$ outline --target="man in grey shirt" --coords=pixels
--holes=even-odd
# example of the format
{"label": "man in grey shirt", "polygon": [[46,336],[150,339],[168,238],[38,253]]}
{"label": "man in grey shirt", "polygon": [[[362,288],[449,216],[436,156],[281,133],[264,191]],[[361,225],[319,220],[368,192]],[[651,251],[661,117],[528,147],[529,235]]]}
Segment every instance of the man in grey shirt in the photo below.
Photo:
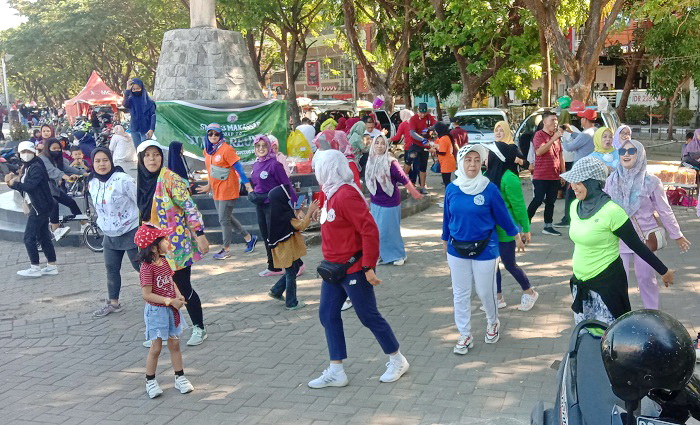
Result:
{"label": "man in grey shirt", "polygon": [[[572,133],[570,137],[562,139],[562,145],[565,150],[574,153],[574,163],[580,159],[591,154],[594,150],[594,142],[593,137],[596,131],[595,122],[597,118],[597,112],[591,109],[587,109],[577,114],[581,119],[582,132],[577,134],[573,132],[571,126],[567,124],[564,127],[566,132]],[[565,207],[564,216],[560,222],[553,225],[557,228],[565,228],[569,227],[570,219],[569,208],[575,196],[570,186],[569,186],[566,192],[565,199]]]}

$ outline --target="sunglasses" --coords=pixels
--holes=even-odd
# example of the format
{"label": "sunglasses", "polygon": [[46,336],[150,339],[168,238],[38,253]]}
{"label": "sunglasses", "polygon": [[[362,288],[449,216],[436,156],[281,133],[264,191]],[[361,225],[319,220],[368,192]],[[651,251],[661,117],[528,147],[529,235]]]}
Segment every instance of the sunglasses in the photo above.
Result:
{"label": "sunglasses", "polygon": [[211,136],[215,136],[220,137],[220,134],[218,132],[214,131],[210,131],[206,133],[208,134],[206,135]]}
{"label": "sunglasses", "polygon": [[627,155],[625,154],[634,155],[637,153],[638,149],[633,147],[634,148],[629,148],[627,149],[623,148],[619,148],[618,151],[619,155],[622,156]]}

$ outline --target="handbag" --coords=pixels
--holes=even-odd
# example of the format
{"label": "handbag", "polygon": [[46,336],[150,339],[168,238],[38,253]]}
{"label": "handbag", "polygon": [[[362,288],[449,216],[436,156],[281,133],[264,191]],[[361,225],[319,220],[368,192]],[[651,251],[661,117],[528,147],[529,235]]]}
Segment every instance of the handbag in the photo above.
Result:
{"label": "handbag", "polygon": [[345,263],[333,263],[323,259],[317,268],[317,273],[324,281],[335,284],[335,283],[339,283],[347,276],[347,272],[362,256],[362,251],[360,251],[354,255]]}
{"label": "handbag", "polygon": [[660,222],[659,218],[655,214],[654,217],[657,223],[657,227],[655,227],[645,232],[641,230],[637,220],[634,216],[632,218],[637,227],[642,234],[643,239],[648,248],[653,252],[657,251],[662,249],[668,245],[668,240],[665,229]]}
{"label": "handbag", "polygon": [[431,171],[434,173],[440,174],[441,173],[441,169],[439,161],[436,160],[434,156],[433,159],[433,163],[431,167]]}
{"label": "handbag", "polygon": [[490,240],[493,229],[491,229],[488,235],[485,239],[478,241],[458,241],[451,237],[450,243],[455,249],[459,255],[469,258],[470,257],[475,257],[481,254],[485,249],[487,247]]}

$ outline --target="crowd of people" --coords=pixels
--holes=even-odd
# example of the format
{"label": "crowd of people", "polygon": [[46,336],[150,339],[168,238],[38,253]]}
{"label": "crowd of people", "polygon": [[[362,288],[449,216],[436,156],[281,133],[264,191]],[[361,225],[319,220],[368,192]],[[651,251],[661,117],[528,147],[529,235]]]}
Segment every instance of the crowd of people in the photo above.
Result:
{"label": "crowd of people", "polygon": [[[260,134],[254,138],[254,164],[248,177],[234,147],[226,141],[219,123],[208,124],[203,152],[208,180],[196,192],[213,196],[224,242],[213,258],[223,261],[232,255],[233,232],[245,240],[244,254],[254,252],[259,237],[246,231],[234,215],[236,200],[244,194],[255,206],[267,263],[260,277],[279,276],[267,294],[292,311],[307,306],[296,294],[296,279],[305,269],[306,248],[301,233],[313,221],[320,222],[323,260],[316,270],[322,279],[319,316],[326,338],[330,363],[320,376],[307,384],[313,388],[349,385],[343,366],[347,352],[341,312],[353,307],[362,324],[372,332],[389,360],[380,382],[395,382],[410,368],[391,327],[378,310],[374,287],[382,282],[375,271],[378,265],[403,266],[408,259],[401,233],[401,187],[417,200],[428,193],[426,174],[431,153],[438,158],[432,170],[441,174],[444,187],[442,242],[452,281],[454,317],[459,336],[452,351],[463,356],[476,344],[471,324],[471,294],[473,286],[486,314],[485,344],[498,343],[502,331],[498,311],[507,305],[502,293],[500,262],[522,288],[519,311],[532,310],[540,296],[515,258],[532,241],[531,222],[541,204],[545,203],[543,235],[561,235],[555,228],[569,227],[569,236],[574,243],[571,289],[574,320],[595,319],[609,323],[631,309],[627,287],[632,263],[645,308],[659,309],[658,273],[667,287],[675,275],[655,254],[671,238],[684,253],[690,248],[669,205],[660,180],[647,172],[645,146],[632,139],[630,128],[595,128],[595,110],[580,112],[583,132],[567,123],[567,113],[543,112],[541,129],[535,133],[529,158],[519,150],[506,121],[494,125],[495,143],[469,143],[468,134],[455,121],[451,127],[428,114],[426,104],[418,104],[418,113],[403,109],[397,134],[389,139],[371,114],[361,118],[331,117],[322,123],[320,133],[306,120],[297,128],[314,148],[313,169],[321,191],[304,212],[275,136]],[[34,277],[58,274],[51,232],[59,202],[80,213],[75,201],[65,195],[63,184],[78,175],[89,176],[89,191],[102,230],[107,286],[106,303],[93,313],[97,318],[120,312],[121,267],[124,253],[141,276],[146,342],[146,392],[151,399],[163,393],[154,377],[163,340],[167,340],[179,392],[186,393],[195,389],[185,376],[178,340],[187,324],[180,308],[186,307],[193,327],[187,346],[201,345],[207,338],[202,301],[192,285],[191,269],[209,250],[202,216],[194,201],[180,142],[164,146],[151,139],[154,127],[153,110],[142,82],[135,79],[129,82],[129,108],[142,118],[132,119],[130,133],[137,150],[137,179],[124,172],[125,148],[93,147],[84,166],[79,154],[69,160],[50,126],[40,131],[42,153],[33,142],[22,142],[18,148],[23,165],[19,173],[6,176],[7,185],[21,193],[28,217],[24,240],[31,266],[17,274]],[[532,167],[533,199],[527,206],[519,174],[528,164]],[[564,219],[554,225],[554,205],[563,180],[567,183]],[[700,133],[698,129],[684,149],[683,160],[692,161],[700,158]],[[403,142],[404,166],[391,154],[392,142]],[[130,144],[128,133],[116,126],[119,143]],[[41,245],[48,265],[41,267],[37,245]]]}

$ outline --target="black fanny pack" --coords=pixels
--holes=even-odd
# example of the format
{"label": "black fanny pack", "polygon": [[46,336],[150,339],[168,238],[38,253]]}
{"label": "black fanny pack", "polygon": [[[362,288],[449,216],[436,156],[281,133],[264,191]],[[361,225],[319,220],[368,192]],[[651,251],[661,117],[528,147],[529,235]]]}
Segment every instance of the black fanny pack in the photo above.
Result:
{"label": "black fanny pack", "polygon": [[318,275],[325,281],[331,283],[340,283],[347,275],[349,268],[359,261],[362,256],[362,252],[361,250],[349,259],[347,263],[335,263],[324,260],[323,259],[317,268]]}
{"label": "black fanny pack", "polygon": [[492,228],[488,235],[485,239],[478,241],[458,241],[453,238],[452,237],[450,242],[451,244],[459,255],[469,258],[470,257],[474,257],[480,255],[485,249],[487,247],[490,240],[493,229]]}
{"label": "black fanny pack", "polygon": [[248,200],[252,203],[256,205],[263,205],[268,198],[268,193],[262,193],[264,194],[254,192],[250,192],[249,194],[248,192]]}

